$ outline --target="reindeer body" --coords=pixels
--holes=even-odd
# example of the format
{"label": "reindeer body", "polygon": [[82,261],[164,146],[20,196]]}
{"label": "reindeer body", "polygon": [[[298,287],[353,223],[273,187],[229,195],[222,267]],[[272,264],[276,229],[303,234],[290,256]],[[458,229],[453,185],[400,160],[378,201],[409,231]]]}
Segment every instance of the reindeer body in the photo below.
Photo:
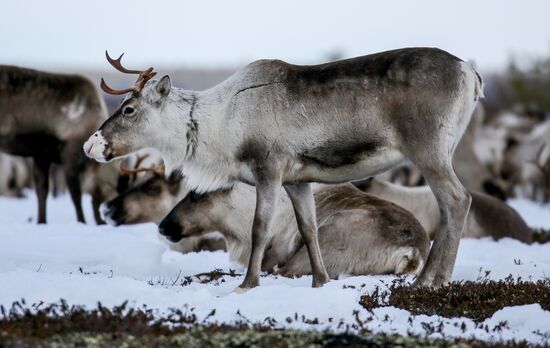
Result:
{"label": "reindeer body", "polygon": [[[348,184],[319,187],[315,193],[320,245],[326,267],[331,278],[336,278],[342,274],[359,275],[370,274],[393,274],[414,273],[420,270],[426,259],[429,249],[429,242],[424,230],[411,214],[397,206],[361,192]],[[253,222],[256,192],[253,186],[238,184],[232,188],[186,198],[173,209],[160,225],[159,230],[170,239],[177,240],[184,236],[182,241],[212,231],[220,231],[226,239],[230,257],[243,265],[247,264],[253,244],[250,233]],[[285,193],[281,192],[275,217],[277,221],[269,236],[265,256],[262,263],[262,270],[270,272],[274,271],[285,276],[299,276],[312,273],[307,251],[298,229],[291,201]]]}
{"label": "reindeer body", "polygon": [[[441,50],[428,48],[412,48],[384,52],[315,66],[298,66],[275,60],[264,60],[251,63],[217,86],[207,91],[195,92],[172,88],[168,77],[143,83],[137,88],[132,89],[118,111],[106,121],[84,146],[85,153],[96,160],[107,161],[144,147],[153,147],[162,151],[167,169],[182,167],[190,186],[202,192],[228,186],[237,181],[253,184],[257,189],[257,201],[253,229],[253,245],[246,277],[240,289],[258,286],[260,267],[281,185],[285,188],[294,206],[299,229],[310,253],[314,286],[320,286],[328,280],[318,247],[314,200],[308,182],[335,183],[361,179],[379,173],[396,165],[406,157],[419,167],[439,199],[444,216],[440,241],[435,244],[424,270],[419,276],[418,284],[437,286],[449,281],[470,199],[451,167],[452,154],[468,122],[476,101],[482,94],[481,78],[470,65]],[[150,77],[150,70],[142,73]]]}
{"label": "reindeer body", "polygon": [[[508,237],[516,239],[526,243],[532,243],[532,231],[518,213],[504,202],[482,193],[472,192],[472,203],[466,221],[462,237],[471,238],[492,237],[497,240],[501,238]],[[430,239],[434,240],[440,224],[441,216],[435,196],[427,186],[415,187],[405,187],[391,183],[374,179],[359,183],[356,183],[357,187],[366,192],[380,198],[396,204],[404,208],[415,216],[429,235]]]}
{"label": "reindeer body", "polygon": [[84,221],[81,205],[81,197],[80,176],[86,164],[86,158],[80,150],[83,142],[106,117],[106,112],[102,99],[90,81],[80,76],[55,74],[11,66],[0,65],[0,150],[16,155],[33,158],[34,164],[33,175],[39,203],[38,214],[38,223],[46,223],[46,199],[48,191],[49,168],[52,163],[60,163],[63,169],[79,221]]}

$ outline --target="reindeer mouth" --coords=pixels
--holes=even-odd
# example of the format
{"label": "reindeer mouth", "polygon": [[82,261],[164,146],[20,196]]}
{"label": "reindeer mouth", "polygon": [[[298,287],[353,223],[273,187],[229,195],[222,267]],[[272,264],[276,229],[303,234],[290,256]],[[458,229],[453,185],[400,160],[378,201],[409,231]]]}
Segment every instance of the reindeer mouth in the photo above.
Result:
{"label": "reindeer mouth", "polygon": [[108,145],[108,143],[101,133],[101,131],[97,131],[84,143],[83,148],[84,153],[85,152],[86,156],[99,162],[108,162],[114,158],[112,151]]}
{"label": "reindeer mouth", "polygon": [[108,203],[103,203],[100,207],[100,212],[102,219],[110,225],[115,226],[119,226],[123,224],[125,219],[125,214],[123,214],[121,209],[116,209],[116,207],[112,206]]}
{"label": "reindeer mouth", "polygon": [[165,219],[158,225],[158,231],[164,238],[173,243],[176,243],[182,240],[185,236],[181,232],[181,226],[177,223],[170,219]]}
{"label": "reindeer mouth", "polygon": [[91,152],[93,148],[94,144],[92,143],[85,151],[85,152],[89,157],[91,156]]}

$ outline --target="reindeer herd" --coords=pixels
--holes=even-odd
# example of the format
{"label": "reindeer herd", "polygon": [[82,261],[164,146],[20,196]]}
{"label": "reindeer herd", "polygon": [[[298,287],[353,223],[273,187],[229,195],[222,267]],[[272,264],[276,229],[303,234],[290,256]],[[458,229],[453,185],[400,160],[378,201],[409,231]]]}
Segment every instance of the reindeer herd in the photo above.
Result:
{"label": "reindeer herd", "polygon": [[277,60],[260,60],[243,67],[225,81],[205,91],[184,90],[173,86],[168,74],[157,79],[153,69],[129,70],[106,53],[108,62],[122,73],[139,75],[134,86],[117,91],[101,80],[101,89],[108,94],[125,95],[119,107],[109,118],[102,97],[90,81],[80,76],[55,74],[9,66],[0,66],[0,151],[0,194],[20,196],[32,180],[38,199],[37,222],[46,223],[46,199],[50,186],[50,166],[58,163],[75,207],[77,221],[84,222],[81,203],[82,192],[90,193],[96,222],[117,225],[151,222],[158,224],[158,234],[172,249],[184,252],[203,250],[227,250],[232,259],[248,268],[238,293],[259,285],[260,271],[289,276],[311,274],[314,288],[342,274],[416,274],[416,286],[441,286],[450,281],[460,238],[509,237],[531,244],[532,232],[520,215],[504,202],[508,198],[520,195],[550,201],[550,120],[529,118],[503,113],[487,119],[479,99],[483,97],[483,80],[473,66],[442,50],[430,48],[406,48],[318,65],[295,65]]}

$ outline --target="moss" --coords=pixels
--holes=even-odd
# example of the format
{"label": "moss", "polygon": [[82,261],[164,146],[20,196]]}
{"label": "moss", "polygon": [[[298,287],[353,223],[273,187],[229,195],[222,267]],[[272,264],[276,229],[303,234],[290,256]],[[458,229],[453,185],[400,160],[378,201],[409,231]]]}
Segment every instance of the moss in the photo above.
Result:
{"label": "moss", "polygon": [[436,289],[417,288],[406,285],[399,281],[390,285],[387,291],[378,288],[370,294],[362,296],[360,302],[362,306],[369,310],[384,306],[392,306],[406,310],[414,314],[437,315],[450,318],[455,317],[469,317],[478,323],[490,317],[497,311],[505,307],[538,303],[544,310],[550,310],[550,280],[542,280],[535,282],[524,281],[520,279],[514,280],[510,277],[504,280],[475,282],[470,281],[462,282],[453,282],[446,286]]}
{"label": "moss", "polygon": [[502,343],[494,344],[473,340],[454,340],[430,339],[395,335],[349,334],[333,334],[310,331],[297,331],[293,330],[281,331],[256,331],[252,329],[238,329],[218,331],[209,327],[202,327],[198,326],[181,333],[170,335],[142,335],[138,336],[126,335],[116,335],[82,332],[78,332],[65,335],[57,335],[40,340],[24,337],[11,337],[0,342],[0,346],[35,347],[128,347],[186,347],[190,348],[217,347],[271,347],[275,348],[322,347],[477,347],[526,347],[527,344]]}
{"label": "moss", "polygon": [[11,308],[0,308],[0,347],[149,347],[285,347],[389,347],[488,347],[495,346],[512,347],[516,344],[491,344],[473,340],[452,340],[432,339],[394,335],[375,334],[365,331],[355,334],[336,334],[328,332],[287,330],[280,330],[268,326],[232,325],[200,325],[191,310],[172,310],[168,315],[156,319],[151,310],[144,308],[136,309],[128,308],[126,303],[109,310],[98,303],[98,308],[90,310],[77,306],[68,306],[64,301],[49,306],[37,305],[29,307],[22,301],[13,304]]}

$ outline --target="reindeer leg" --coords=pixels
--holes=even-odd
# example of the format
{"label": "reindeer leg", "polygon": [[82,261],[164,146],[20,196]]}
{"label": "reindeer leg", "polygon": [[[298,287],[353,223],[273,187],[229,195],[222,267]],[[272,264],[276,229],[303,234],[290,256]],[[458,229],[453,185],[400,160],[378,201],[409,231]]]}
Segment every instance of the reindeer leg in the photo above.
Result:
{"label": "reindeer leg", "polygon": [[35,190],[37,195],[38,201],[38,215],[37,222],[40,224],[46,223],[46,209],[47,197],[49,189],[49,174],[51,163],[50,161],[34,158],[33,174],[34,180]]}
{"label": "reindeer leg", "polygon": [[438,287],[444,285],[450,281],[456,258],[459,244],[471,202],[471,196],[461,183],[452,168],[450,159],[448,160],[439,162],[438,165],[429,167],[425,166],[421,169],[430,187],[437,199],[441,214],[440,228],[436,235],[426,263],[415,283],[418,286],[429,286]]}
{"label": "reindeer leg", "polygon": [[322,259],[318,238],[318,230],[316,220],[316,212],[314,199],[310,184],[306,183],[285,186],[284,187],[290,198],[293,205],[296,218],[300,234],[307,248],[313,276],[312,283],[312,287],[320,287],[329,281],[329,277]]}
{"label": "reindeer leg", "polygon": [[235,291],[242,292],[259,285],[259,278],[264,251],[267,243],[269,239],[269,235],[273,218],[273,214],[277,207],[277,203],[281,188],[281,184],[280,180],[266,182],[262,181],[256,184],[256,206],[252,229],[252,248],[247,271],[244,279],[242,283]]}
{"label": "reindeer leg", "polygon": [[67,185],[73,204],[75,208],[78,222],[85,223],[85,220],[83,212],[81,199],[82,199],[81,187],[80,178],[80,174],[78,168],[70,164],[64,164],[63,168],[66,180]]}
{"label": "reindeer leg", "polygon": [[97,225],[102,225],[106,223],[102,220],[101,215],[99,209],[102,202],[101,195],[97,193],[96,193],[92,195],[92,207],[95,221]]}

